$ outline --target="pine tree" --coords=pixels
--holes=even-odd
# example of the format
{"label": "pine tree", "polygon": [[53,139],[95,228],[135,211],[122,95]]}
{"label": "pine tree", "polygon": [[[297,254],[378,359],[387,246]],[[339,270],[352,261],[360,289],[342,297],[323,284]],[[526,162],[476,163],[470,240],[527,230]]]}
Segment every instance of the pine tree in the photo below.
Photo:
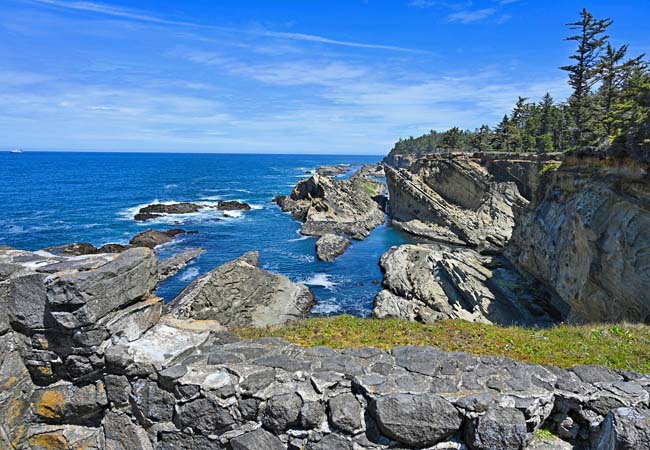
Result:
{"label": "pine tree", "polygon": [[569,83],[573,89],[573,93],[569,100],[575,128],[574,144],[586,144],[593,138],[594,120],[591,105],[593,99],[590,95],[591,89],[598,81],[597,72],[600,51],[610,37],[604,34],[612,23],[612,19],[596,19],[584,8],[580,14],[581,20],[577,22],[566,24],[573,30],[578,30],[577,34],[565,39],[578,42],[578,47],[576,51],[570,58],[575,61],[575,64],[564,66],[560,68],[569,73]]}

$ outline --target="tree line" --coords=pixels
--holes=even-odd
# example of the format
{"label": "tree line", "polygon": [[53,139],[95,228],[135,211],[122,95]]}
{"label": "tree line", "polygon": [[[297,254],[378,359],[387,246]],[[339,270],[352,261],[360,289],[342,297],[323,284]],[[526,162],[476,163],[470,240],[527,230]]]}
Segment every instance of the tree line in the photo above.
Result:
{"label": "tree line", "polygon": [[574,91],[565,102],[556,102],[548,92],[539,102],[531,102],[527,97],[519,97],[514,108],[494,127],[483,125],[475,130],[463,130],[455,127],[443,132],[434,131],[417,138],[400,139],[391,150],[391,154],[420,154],[449,151],[558,152],[587,147],[623,147],[634,152],[650,150],[650,62],[645,60],[645,55],[628,58],[628,45],[613,46],[607,31],[613,22],[610,18],[597,20],[588,10],[582,9],[579,21],[567,24],[572,33],[566,40],[576,42],[577,48],[570,57],[571,63],[559,69],[568,73],[568,83]]}

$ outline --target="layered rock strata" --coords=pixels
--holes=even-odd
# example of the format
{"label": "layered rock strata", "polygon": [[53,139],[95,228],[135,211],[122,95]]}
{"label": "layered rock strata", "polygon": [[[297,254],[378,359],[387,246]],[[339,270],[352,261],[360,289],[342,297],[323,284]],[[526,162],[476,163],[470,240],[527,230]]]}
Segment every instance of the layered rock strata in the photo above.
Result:
{"label": "layered rock strata", "polygon": [[223,265],[195,280],[176,298],[167,305],[167,310],[172,316],[182,319],[214,320],[227,327],[240,327],[247,326],[260,327],[277,324],[306,317],[316,301],[310,289],[301,284],[291,282],[287,277],[271,273],[259,268],[259,253],[249,252],[241,257]]}
{"label": "layered rock strata", "polygon": [[521,269],[531,274],[552,289],[565,302],[567,313],[564,319],[575,322],[598,321],[629,321],[650,324],[650,206],[649,162],[627,156],[610,156],[595,152],[585,152],[569,155],[558,171],[548,171],[545,175],[543,186],[532,205],[520,218],[507,251],[509,258]]}
{"label": "layered rock strata", "polygon": [[325,176],[315,175],[307,179],[300,181],[289,196],[281,196],[274,199],[283,211],[291,213],[293,217],[304,222],[301,233],[305,235],[316,236],[322,236],[328,234],[346,235],[354,239],[363,239],[367,237],[372,229],[384,222],[384,213],[382,209],[382,203],[385,186],[381,183],[363,176],[354,176],[346,180],[336,180]]}
{"label": "layered rock strata", "polygon": [[551,295],[538,283],[517,273],[504,258],[497,256],[486,256],[467,248],[452,248],[436,245],[404,245],[392,248],[381,257],[380,265],[384,274],[383,289],[376,297],[372,315],[377,318],[393,318],[430,323],[446,319],[459,319],[489,323],[531,325],[548,325],[559,319],[561,314]]}
{"label": "layered rock strata", "polygon": [[442,242],[457,243],[482,249],[493,250],[500,250],[509,240],[515,220],[516,211],[526,206],[528,202],[520,195],[514,182],[495,182],[484,168],[470,159],[462,156],[448,157],[437,156],[420,159],[414,162],[408,170],[386,167],[387,180],[390,197],[390,214],[391,220],[407,231],[412,231],[418,236]]}

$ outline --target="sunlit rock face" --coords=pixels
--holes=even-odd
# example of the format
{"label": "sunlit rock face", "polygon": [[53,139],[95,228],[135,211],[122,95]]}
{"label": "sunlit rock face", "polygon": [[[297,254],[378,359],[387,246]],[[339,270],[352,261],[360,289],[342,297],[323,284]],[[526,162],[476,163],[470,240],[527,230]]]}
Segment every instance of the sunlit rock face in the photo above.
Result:
{"label": "sunlit rock face", "polygon": [[559,170],[547,172],[541,189],[530,208],[524,212],[516,225],[507,254],[516,265],[534,276],[555,291],[566,304],[566,319],[573,322],[606,321],[625,321],[650,323],[650,212],[649,162],[627,156],[608,156],[593,152],[584,152],[566,158]]}

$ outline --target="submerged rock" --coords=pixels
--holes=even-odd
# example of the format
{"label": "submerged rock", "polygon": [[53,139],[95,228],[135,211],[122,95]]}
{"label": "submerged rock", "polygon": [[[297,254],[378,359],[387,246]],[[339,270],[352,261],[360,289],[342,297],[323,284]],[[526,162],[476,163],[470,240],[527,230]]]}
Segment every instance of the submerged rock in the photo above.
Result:
{"label": "submerged rock", "polygon": [[551,324],[561,316],[555,309],[552,296],[534,282],[522,276],[502,258],[482,255],[473,250],[465,248],[454,248],[422,244],[393,247],[382,256],[380,265],[384,274],[383,289],[376,297],[373,309],[373,316],[379,318],[390,317],[429,323],[445,319],[458,319],[505,324]]}
{"label": "submerged rock", "polygon": [[319,261],[332,261],[337,257],[344,253],[347,248],[350,244],[350,240],[344,237],[331,234],[326,234],[317,240],[316,245],[316,250]]}
{"label": "submerged rock", "polygon": [[263,327],[301,318],[307,315],[315,303],[313,294],[306,286],[292,282],[284,276],[271,273],[259,268],[259,253],[249,252],[241,257],[215,269],[191,283],[178,297],[168,304],[168,310],[171,315],[180,319],[215,320],[227,327]]}

